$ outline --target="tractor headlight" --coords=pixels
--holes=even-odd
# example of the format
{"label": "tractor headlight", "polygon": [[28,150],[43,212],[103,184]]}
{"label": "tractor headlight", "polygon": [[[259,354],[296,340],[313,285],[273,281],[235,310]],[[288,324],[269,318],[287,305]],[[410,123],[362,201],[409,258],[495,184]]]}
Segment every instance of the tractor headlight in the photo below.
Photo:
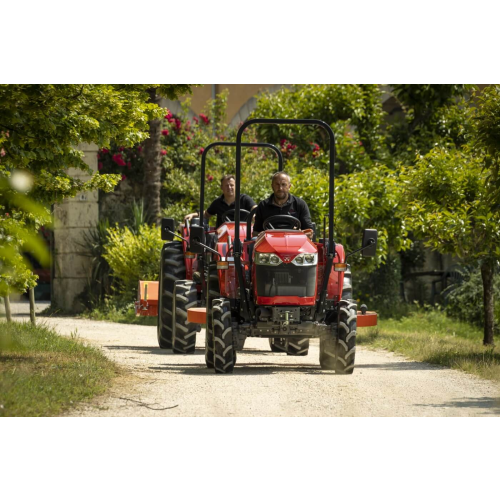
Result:
{"label": "tractor headlight", "polygon": [[255,255],[255,263],[259,265],[267,265],[276,266],[282,263],[282,261],[276,254],[270,253],[264,253],[256,252]]}
{"label": "tractor headlight", "polygon": [[305,254],[300,254],[295,257],[292,262],[296,265],[299,266],[311,266],[317,264],[317,254],[313,254],[303,253]]}

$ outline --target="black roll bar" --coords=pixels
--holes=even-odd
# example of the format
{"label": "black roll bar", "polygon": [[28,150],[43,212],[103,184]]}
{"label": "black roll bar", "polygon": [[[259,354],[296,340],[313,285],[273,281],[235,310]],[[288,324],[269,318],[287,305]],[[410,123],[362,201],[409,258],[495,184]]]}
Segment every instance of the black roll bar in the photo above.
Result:
{"label": "black roll bar", "polygon": [[327,262],[321,291],[317,309],[316,316],[322,313],[327,293],[327,286],[332,267],[335,254],[335,244],[333,238],[334,204],[334,174],[335,152],[335,139],[334,134],[331,128],[326,122],[315,119],[251,119],[242,124],[237,132],[236,145],[236,169],[235,230],[235,234],[233,246],[234,250],[235,267],[240,285],[240,296],[243,303],[243,315],[247,321],[250,317],[249,312],[249,300],[246,294],[243,279],[243,273],[241,267],[241,255],[242,247],[239,237],[239,228],[240,218],[239,214],[240,204],[239,200],[240,192],[241,170],[241,155],[242,137],[243,133],[250,125],[257,124],[296,125],[316,125],[322,127],[329,134],[329,158],[330,162],[329,175],[329,234]]}
{"label": "black roll bar", "polygon": [[[203,225],[204,201],[205,181],[206,159],[207,153],[212,149],[219,146],[226,147],[236,147],[238,143],[232,142],[215,142],[208,145],[204,150],[202,154],[201,169],[200,203],[200,210],[199,214],[200,220],[200,225]],[[264,143],[241,143],[240,146],[247,147],[259,147],[272,149],[277,154],[279,162],[279,171],[283,171],[283,157],[279,148],[272,144]],[[238,202],[238,209],[239,211],[239,200]]]}

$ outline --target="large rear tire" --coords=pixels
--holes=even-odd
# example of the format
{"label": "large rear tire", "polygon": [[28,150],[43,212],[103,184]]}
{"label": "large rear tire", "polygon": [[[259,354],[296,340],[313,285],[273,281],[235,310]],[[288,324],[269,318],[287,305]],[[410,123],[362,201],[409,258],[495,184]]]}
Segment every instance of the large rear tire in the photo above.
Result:
{"label": "large rear tire", "polygon": [[302,339],[287,339],[285,342],[285,350],[287,355],[294,356],[307,356],[309,347],[309,338],[304,338]]}
{"label": "large rear tire", "polygon": [[157,337],[160,348],[165,349],[172,349],[173,300],[174,286],[176,281],[185,279],[186,273],[182,242],[175,241],[167,243],[163,246],[161,254],[159,284],[159,295],[157,333]]}
{"label": "large rear tire", "polygon": [[197,323],[188,323],[188,309],[192,307],[196,307],[198,303],[197,298],[197,290],[196,285],[193,281],[187,280],[177,280],[174,286],[174,299],[173,310],[175,311],[172,323],[172,348],[174,353],[183,354],[192,354],[195,350],[197,327]]}
{"label": "large rear tire", "polygon": [[236,360],[236,352],[233,340],[230,302],[222,298],[213,300],[213,311],[212,315],[214,338],[214,356],[215,372],[221,374],[232,373]]}
{"label": "large rear tire", "polygon": [[357,312],[357,303],[351,300],[342,300],[339,302],[338,333],[335,352],[336,358],[335,370],[336,374],[353,374],[355,362],[356,340]]}
{"label": "large rear tire", "polygon": [[212,308],[213,300],[219,298],[220,294],[218,274],[216,266],[216,262],[210,262],[208,267],[207,282],[208,289],[206,294],[207,300],[207,305],[205,341],[205,359],[207,368],[215,368],[214,359],[214,342],[213,333]]}
{"label": "large rear tire", "polygon": [[285,339],[279,338],[269,338],[269,342],[270,346],[272,352],[278,352],[280,353],[285,352]]}

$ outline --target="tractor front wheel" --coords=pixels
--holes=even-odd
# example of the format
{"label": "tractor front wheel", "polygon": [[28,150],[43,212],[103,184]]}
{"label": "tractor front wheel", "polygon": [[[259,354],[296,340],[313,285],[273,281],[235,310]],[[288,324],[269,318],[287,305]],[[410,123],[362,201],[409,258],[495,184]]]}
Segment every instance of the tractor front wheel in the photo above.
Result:
{"label": "tractor front wheel", "polygon": [[354,369],[355,360],[356,342],[357,312],[357,303],[351,300],[341,300],[339,303],[338,330],[338,334],[335,353],[336,355],[336,361],[335,370],[336,374],[352,374]]}
{"label": "tractor front wheel", "polygon": [[212,317],[214,348],[214,364],[216,373],[232,373],[236,360],[236,352],[233,340],[230,303],[227,299],[214,299],[212,305]]}
{"label": "tractor front wheel", "polygon": [[272,352],[285,352],[285,340],[281,338],[269,338],[269,342],[270,346]]}

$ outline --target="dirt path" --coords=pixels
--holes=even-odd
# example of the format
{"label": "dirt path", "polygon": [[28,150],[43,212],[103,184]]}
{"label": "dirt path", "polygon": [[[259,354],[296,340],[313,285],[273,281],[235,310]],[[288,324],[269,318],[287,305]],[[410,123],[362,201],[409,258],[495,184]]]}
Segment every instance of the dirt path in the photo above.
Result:
{"label": "dirt path", "polygon": [[238,354],[238,360],[233,374],[224,376],[216,375],[204,365],[204,332],[198,334],[195,355],[175,355],[156,346],[156,327],[127,325],[70,318],[53,318],[42,320],[65,336],[77,332],[78,336],[100,346],[109,357],[129,370],[131,376],[111,388],[108,394],[75,409],[69,416],[496,416],[500,415],[500,386],[456,371],[408,360],[384,351],[374,351],[358,348],[356,356],[356,368],[353,375],[340,377],[320,369],[318,342],[312,343],[308,357],[294,357],[271,353],[266,339],[248,339],[244,351]]}

